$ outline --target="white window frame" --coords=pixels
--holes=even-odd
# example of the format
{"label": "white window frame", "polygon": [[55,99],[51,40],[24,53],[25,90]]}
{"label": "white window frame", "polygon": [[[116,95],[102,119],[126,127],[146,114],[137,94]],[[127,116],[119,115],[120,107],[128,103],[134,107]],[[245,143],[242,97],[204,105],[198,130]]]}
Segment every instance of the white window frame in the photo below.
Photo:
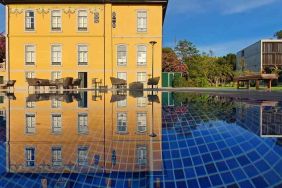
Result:
{"label": "white window frame", "polygon": [[36,132],[36,114],[34,113],[29,113],[25,114],[25,133],[28,134],[35,134]]}
{"label": "white window frame", "polygon": [[119,108],[123,108],[127,107],[127,99],[123,99],[125,100],[117,101],[117,107]]}
{"label": "white window frame", "polygon": [[51,148],[52,160],[52,165],[55,166],[62,166],[63,162],[62,151],[62,147],[55,146],[57,147],[53,147]]}
{"label": "white window frame", "polygon": [[[60,44],[52,44],[51,47],[50,52],[51,50],[51,65],[54,66],[62,66],[62,45]],[[54,48],[59,48],[59,50],[54,50]],[[54,61],[52,60],[56,59],[56,61]],[[54,57],[55,56],[57,57]]]}
{"label": "white window frame", "polygon": [[[24,57],[25,65],[28,66],[35,66],[36,62],[36,45],[32,44],[27,44],[25,45],[24,46],[24,52],[25,56]],[[29,51],[26,49],[30,47],[33,47],[34,51]],[[30,58],[31,61],[29,62],[27,61],[28,59],[28,53],[30,53],[32,54],[29,54]]]}
{"label": "white window frame", "polygon": [[51,125],[52,133],[54,134],[58,134],[62,133],[62,114],[56,113],[52,114],[51,115]]}
{"label": "white window frame", "polygon": [[[24,31],[27,32],[34,32],[36,27],[36,11],[32,9],[27,9],[29,10],[25,10],[24,17]],[[31,28],[31,29],[27,27],[27,17],[28,19],[27,14],[29,12],[33,12],[34,15],[33,20],[34,18],[33,23],[34,28]]]}
{"label": "white window frame", "polygon": [[78,133],[81,134],[87,134],[89,130],[88,121],[88,114],[86,113],[79,113],[78,116],[78,123],[77,121],[78,127]]}
{"label": "white window frame", "polygon": [[137,72],[137,82],[140,82],[144,84],[144,87],[146,85],[147,81],[147,72]]}
{"label": "white window frame", "polygon": [[[89,59],[88,54],[89,56],[89,48],[87,44],[78,44],[77,47],[77,61],[79,66],[83,66],[88,65]],[[81,50],[81,48],[86,48],[86,50]],[[81,53],[83,53],[83,57],[81,59]],[[84,59],[83,60],[83,61],[80,60]]]}
{"label": "white window frame", "polygon": [[[62,30],[62,11],[58,9],[53,9],[55,10],[51,10],[50,17],[51,17],[50,19],[51,23],[50,21],[51,31],[54,32],[61,32]],[[59,16],[54,16],[54,14],[53,16],[54,12],[59,12]],[[56,25],[56,27],[52,27],[55,25]]]}
{"label": "white window frame", "polygon": [[[35,167],[36,163],[35,162],[36,155],[36,151],[35,147],[26,147],[25,150],[25,156],[26,166],[29,167]],[[32,150],[33,150],[33,160],[32,157],[32,153],[28,152]],[[30,164],[34,163],[33,164],[33,165]]]}
{"label": "white window frame", "polygon": [[[88,31],[88,11],[85,9],[81,9],[77,11],[77,31],[80,32],[84,32]],[[80,18],[83,17],[85,18],[85,16],[80,16],[80,14],[79,16],[80,12],[86,12],[86,20],[84,20],[82,24],[83,24],[83,27],[80,27]],[[85,26],[86,24],[86,28]]]}
{"label": "white window frame", "polygon": [[[118,45],[117,46],[117,66],[127,66],[128,60],[128,46],[125,44],[120,44]],[[121,49],[123,48],[126,50]]]}
{"label": "white window frame", "polygon": [[138,98],[137,99],[137,107],[142,108],[147,106],[147,98],[145,97],[140,97]]}
{"label": "white window frame", "polygon": [[137,116],[136,120],[137,118],[137,132],[139,133],[143,133],[147,131],[147,113],[145,112],[137,112],[137,113],[136,117]]}
{"label": "white window frame", "polygon": [[35,108],[36,104],[35,106],[36,103],[33,101],[26,101],[26,108]]}
{"label": "white window frame", "polygon": [[62,104],[63,103],[59,100],[55,99],[51,99],[51,108],[61,108]]}
{"label": "white window frame", "polygon": [[57,79],[61,79],[62,77],[62,71],[51,71],[51,80],[53,81]]}
{"label": "white window frame", "polygon": [[[118,112],[117,115],[117,124],[116,122],[117,128],[117,133],[124,134],[128,132],[128,116],[127,118],[128,114],[125,112]],[[123,129],[125,130],[122,130]]]}
{"label": "white window frame", "polygon": [[[146,45],[138,45],[137,48],[137,57],[136,55],[137,59],[137,66],[146,66],[147,64],[147,60],[148,50]],[[145,56],[144,58],[140,58],[139,60],[139,56]],[[141,61],[141,59],[145,59],[145,61]],[[142,49],[140,48],[144,48],[144,50]]]}
{"label": "white window frame", "polygon": [[[127,82],[127,72],[117,72],[117,78],[126,80]],[[125,75],[125,77],[123,76],[120,75]]]}
{"label": "white window frame", "polygon": [[80,166],[87,166],[88,164],[88,158],[89,148],[86,146],[81,146],[83,147],[78,147],[77,154],[77,164]]}
{"label": "white window frame", "polygon": [[146,166],[148,161],[147,162],[148,158],[147,156],[148,154],[148,149],[146,145],[137,145],[136,148],[136,161],[138,165],[142,166]]}
{"label": "white window frame", "polygon": [[33,71],[26,71],[25,74],[25,78],[35,78],[35,72]]}
{"label": "white window frame", "polygon": [[[139,33],[143,33],[148,31],[148,11],[146,10],[137,10],[137,23],[136,21],[137,27],[137,32]],[[146,14],[146,16],[142,16],[139,14],[141,14],[144,13]]]}

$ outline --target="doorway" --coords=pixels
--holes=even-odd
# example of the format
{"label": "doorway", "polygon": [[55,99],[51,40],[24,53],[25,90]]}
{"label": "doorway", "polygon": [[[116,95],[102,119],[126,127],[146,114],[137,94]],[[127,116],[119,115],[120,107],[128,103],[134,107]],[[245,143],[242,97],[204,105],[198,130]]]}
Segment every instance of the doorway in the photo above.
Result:
{"label": "doorway", "polygon": [[81,81],[80,88],[87,88],[87,79],[88,81],[87,76],[87,72],[78,72],[78,78],[82,80]]}

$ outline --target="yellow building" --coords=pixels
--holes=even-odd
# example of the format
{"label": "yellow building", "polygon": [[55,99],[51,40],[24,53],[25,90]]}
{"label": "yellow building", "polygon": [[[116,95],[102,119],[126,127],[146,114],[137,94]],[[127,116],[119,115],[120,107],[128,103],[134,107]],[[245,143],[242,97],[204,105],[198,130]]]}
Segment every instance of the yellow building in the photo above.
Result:
{"label": "yellow building", "polygon": [[[92,79],[96,78],[104,84],[111,88],[110,76],[126,79],[128,83],[138,81],[146,83],[151,74],[152,68],[152,57],[154,54],[154,77],[161,77],[162,31],[165,13],[168,0],[81,0],[79,1],[71,0],[2,0],[0,2],[6,6],[6,22],[7,44],[6,73],[2,72],[3,80],[17,80],[15,88],[22,89],[27,88],[26,77],[35,78],[53,79],[64,77],[82,78],[83,81],[81,87],[86,88],[92,88]],[[149,41],[156,41],[157,43],[153,49]]]}
{"label": "yellow building", "polygon": [[[95,92],[86,92],[71,94],[33,94],[29,95],[25,92],[16,94],[16,100],[5,101],[7,127],[6,125],[7,137],[7,172],[16,173],[80,173],[85,172],[89,173],[104,172],[139,172],[162,171],[162,164],[161,103],[151,101],[146,97],[141,97],[136,98],[107,94],[103,95],[99,98],[95,98]],[[155,133],[155,137],[149,136]]]}

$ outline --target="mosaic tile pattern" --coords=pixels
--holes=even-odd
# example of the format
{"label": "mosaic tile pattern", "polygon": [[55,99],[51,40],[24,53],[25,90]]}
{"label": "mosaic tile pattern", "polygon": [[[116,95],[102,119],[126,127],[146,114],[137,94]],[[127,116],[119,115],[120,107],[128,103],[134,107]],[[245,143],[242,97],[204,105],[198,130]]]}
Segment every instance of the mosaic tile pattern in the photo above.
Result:
{"label": "mosaic tile pattern", "polygon": [[[282,187],[282,148],[279,138],[264,138],[260,137],[260,115],[259,106],[234,102],[234,106],[227,113],[225,108],[218,104],[211,105],[207,104],[205,108],[196,102],[190,101],[177,105],[171,106],[162,105],[162,161],[163,167],[161,171],[147,172],[125,172],[119,171],[105,172],[91,167],[91,171],[81,171],[81,173],[64,173],[62,170],[57,173],[46,173],[42,174],[30,173],[6,173],[6,163],[7,143],[2,139],[0,145],[0,187],[38,187],[48,184],[48,187],[161,187],[165,187],[169,188],[178,187]],[[112,160],[112,151],[106,151],[106,160]],[[4,121],[1,121],[1,131],[5,133]],[[126,160],[121,163],[127,164]],[[1,138],[5,135],[1,133]]]}

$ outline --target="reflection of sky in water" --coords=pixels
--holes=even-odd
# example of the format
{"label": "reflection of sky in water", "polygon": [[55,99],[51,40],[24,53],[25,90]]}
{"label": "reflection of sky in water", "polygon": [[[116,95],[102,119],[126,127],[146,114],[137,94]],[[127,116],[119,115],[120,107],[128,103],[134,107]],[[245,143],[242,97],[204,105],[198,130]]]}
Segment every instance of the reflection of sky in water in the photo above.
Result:
{"label": "reflection of sky in water", "polygon": [[[78,158],[77,162],[87,166],[87,168],[80,168],[75,165],[69,168],[48,171],[43,168],[35,174],[33,170],[22,172],[16,170],[12,173],[6,172],[11,161],[6,161],[8,152],[15,152],[8,149],[13,143],[5,141],[5,120],[1,119],[0,170],[1,175],[0,182],[0,187],[28,187],[46,185],[50,187],[60,186],[79,187],[83,186],[88,187],[103,187],[107,186],[116,187],[201,187],[231,186],[238,187],[265,187],[282,186],[282,143],[281,139],[282,115],[281,103],[274,101],[235,101],[230,98],[204,95],[158,93],[159,101],[152,96],[144,101],[140,95],[133,97],[115,96],[110,93],[94,99],[91,92],[78,95],[54,97],[63,101],[61,106],[68,105],[74,111],[72,116],[76,116],[77,111],[81,114],[87,108],[89,124],[89,134],[84,135],[91,141],[78,140],[68,137],[68,142],[63,144],[77,147],[69,155]],[[38,96],[32,96],[27,100],[37,101],[34,109],[38,114],[43,113],[38,104],[47,103],[50,107],[50,96],[41,97],[39,101]],[[91,109],[109,110],[100,114],[100,120],[91,118]],[[103,128],[91,135],[91,125],[99,122],[105,123]],[[103,131],[108,131],[106,126],[112,126],[112,136],[104,138]],[[139,122],[141,132],[148,131],[140,137],[135,131],[136,122]],[[152,132],[151,121],[155,125],[154,130],[157,135],[156,139],[148,136]],[[33,144],[32,135],[31,139],[21,146],[21,150]],[[45,152],[51,152],[51,143],[40,143],[47,148]],[[92,163],[87,163],[82,157],[88,154],[92,159]],[[13,111],[12,105],[21,100],[21,96],[16,94],[17,100],[9,102]],[[102,160],[107,168],[98,167]],[[124,132],[118,135],[116,129]],[[67,110],[63,112],[63,118],[67,114]],[[67,121],[76,121],[74,117]],[[127,122],[127,128],[121,126]],[[143,120],[146,111],[147,119]],[[135,169],[130,171],[126,166]],[[45,160],[47,166],[50,159]],[[56,108],[50,110],[56,113]],[[17,157],[24,159],[24,155]],[[104,119],[104,113],[108,118]],[[39,155],[35,152],[35,158]],[[152,106],[154,115],[152,116]],[[101,151],[101,155],[96,155]]]}

